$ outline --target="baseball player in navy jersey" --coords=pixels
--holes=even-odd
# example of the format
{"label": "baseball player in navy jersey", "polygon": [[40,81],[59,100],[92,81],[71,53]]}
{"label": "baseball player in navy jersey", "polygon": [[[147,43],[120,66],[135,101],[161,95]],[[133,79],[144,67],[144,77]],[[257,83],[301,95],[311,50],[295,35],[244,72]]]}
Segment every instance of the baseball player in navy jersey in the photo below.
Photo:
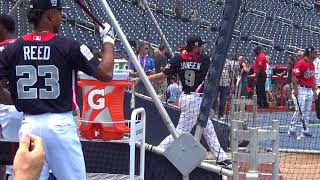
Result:
{"label": "baseball player in navy jersey", "polygon": [[292,95],[295,106],[295,111],[291,120],[291,125],[287,135],[292,136],[297,136],[299,140],[301,137],[312,136],[308,128],[305,130],[301,130],[301,133],[299,133],[300,118],[302,117],[305,122],[306,126],[307,126],[310,119],[310,114],[311,112],[313,99],[317,99],[316,91],[317,87],[315,83],[315,70],[313,62],[317,56],[317,52],[314,47],[310,47],[305,50],[305,57],[299,60],[294,67],[292,75],[293,95]]}
{"label": "baseball player in navy jersey", "polygon": [[57,36],[62,22],[62,9],[61,0],[31,0],[31,4],[27,17],[29,22],[33,25],[34,31],[16,40],[16,42],[7,46],[0,54],[0,88],[4,87],[9,80],[9,88],[13,102],[17,110],[24,113],[24,117],[19,134],[33,134],[39,136],[43,139],[46,157],[46,160],[41,173],[40,179],[48,179],[50,168],[57,179],[66,180],[81,180],[86,179],[86,173],[83,155],[72,112],[73,93],[72,89],[73,77],[73,72],[79,70],[102,81],[111,81],[113,76],[113,47],[115,39],[113,29],[109,24],[105,24],[105,29],[99,31],[103,41],[103,57],[101,61],[93,55],[86,45],[82,45],[74,40]]}
{"label": "baseball player in navy jersey", "polygon": [[[204,43],[200,36],[190,36],[187,40],[187,52],[175,56],[166,66],[161,73],[156,74],[148,76],[150,80],[162,80],[167,78],[167,76],[178,74],[180,80],[183,88],[182,89],[183,93],[181,95],[179,100],[179,104],[181,111],[179,122],[177,128],[176,128],[179,133],[186,132],[190,132],[193,127],[195,126],[200,109],[200,106],[202,98],[202,94],[196,92],[197,87],[199,87],[205,79],[207,73],[210,66],[210,59],[207,55],[203,54],[203,50],[202,46]],[[232,163],[228,158],[227,155],[221,147],[216,135],[214,127],[211,121],[209,120],[204,132],[204,136],[209,146],[210,150],[214,155],[217,159],[217,164],[227,167]],[[170,135],[161,142],[159,146],[160,147],[165,149],[174,141],[173,137]]]}
{"label": "baseball player in navy jersey", "polygon": [[[12,105],[12,102],[10,94],[7,88],[1,88],[0,91],[0,138],[3,137],[4,139],[11,140],[19,140],[18,133],[21,125],[22,117],[22,113],[17,111],[15,107],[15,106]],[[0,15],[0,52],[4,50],[7,45],[12,43],[15,42],[15,23],[12,17],[11,17],[7,15]],[[11,169],[9,166],[7,169],[7,173],[8,175],[12,175]],[[0,179],[5,176],[4,175],[2,171],[0,174]]]}

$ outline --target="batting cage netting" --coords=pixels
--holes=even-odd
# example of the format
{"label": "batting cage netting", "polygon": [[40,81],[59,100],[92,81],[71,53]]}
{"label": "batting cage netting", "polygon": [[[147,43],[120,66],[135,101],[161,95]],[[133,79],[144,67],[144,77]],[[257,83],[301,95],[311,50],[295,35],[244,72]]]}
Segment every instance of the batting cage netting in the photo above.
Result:
{"label": "batting cage netting", "polygon": [[[230,48],[222,49],[227,52],[222,69],[209,69],[210,65],[205,59],[201,67],[195,63],[182,63],[182,67],[191,67],[198,71],[183,71],[183,75],[170,75],[164,80],[151,82],[178,131],[194,133],[203,100],[210,105],[209,121],[204,131],[201,143],[206,147],[208,154],[205,162],[223,167],[227,161],[237,162],[240,177],[244,177],[248,170],[258,170],[260,179],[270,179],[274,173],[273,164],[277,165],[281,179],[320,179],[320,142],[319,138],[320,112],[317,117],[316,109],[320,109],[320,103],[314,100],[311,93],[299,86],[298,99],[292,92],[293,88],[292,79],[296,63],[305,55],[303,51],[310,46],[320,50],[319,5],[312,0],[297,1],[289,0],[242,0],[232,36]],[[149,0],[148,5],[170,45],[174,54],[183,54],[187,49],[186,39],[193,35],[200,36],[203,41],[203,55],[210,58],[222,51],[216,39],[226,34],[220,33],[223,17],[228,18],[224,13],[229,8],[226,0]],[[141,0],[107,0],[114,14],[137,56],[143,51],[152,59],[155,67],[148,69],[147,59],[141,62],[147,75],[163,71],[172,58]],[[146,142],[165,150],[174,140],[166,128],[159,113],[151,100],[144,84],[140,82],[126,93],[124,106],[126,118],[129,118],[133,107],[144,107],[147,113]],[[127,144],[100,144],[96,142],[90,145],[85,140],[84,147],[88,170],[98,173],[107,171],[112,174],[127,174],[129,157],[122,155],[128,153]],[[63,11],[64,23],[59,35],[75,39],[89,45],[91,49],[99,54],[101,43],[98,26],[72,1],[66,1]],[[270,162],[255,161],[257,168],[248,162],[243,162],[233,157],[234,153],[231,142],[236,136],[230,126],[234,122],[239,123],[237,129],[250,131],[254,128],[264,132],[268,131],[275,132],[274,120],[279,122],[277,135],[270,135],[274,140],[266,140],[267,137],[243,135],[236,141],[237,153],[241,155],[255,151],[256,155],[263,154],[270,158]],[[182,179],[181,174],[164,157],[147,152],[146,159],[152,159],[146,163],[146,179]],[[32,31],[32,27],[27,23],[26,16],[29,1],[0,0],[0,10],[2,14],[10,14],[15,18],[18,37]],[[194,81],[201,76],[205,76],[209,70],[215,71],[214,75],[219,77],[215,93],[204,99],[203,89],[206,89],[207,81],[199,83]],[[103,22],[108,21],[107,14],[98,0],[83,0],[89,10]],[[117,59],[126,59],[125,63],[126,69],[134,69],[122,43],[117,39],[115,49]],[[220,176],[198,168],[190,174],[190,179],[220,178]],[[201,85],[190,91],[182,90],[183,85],[190,86]],[[315,62],[315,71],[308,74],[315,74],[317,79],[320,69]],[[101,154],[100,149],[108,149],[105,154]],[[214,99],[213,104],[208,103],[208,99]],[[16,2],[20,4],[12,11]],[[91,178],[102,179],[96,175]],[[253,148],[252,141],[257,144]]]}

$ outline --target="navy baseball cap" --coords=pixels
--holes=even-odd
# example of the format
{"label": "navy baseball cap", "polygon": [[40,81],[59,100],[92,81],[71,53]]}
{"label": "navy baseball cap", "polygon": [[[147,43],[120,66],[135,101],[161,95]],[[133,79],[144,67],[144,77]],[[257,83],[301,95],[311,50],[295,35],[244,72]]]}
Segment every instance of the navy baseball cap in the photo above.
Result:
{"label": "navy baseball cap", "polygon": [[311,53],[312,52],[317,52],[317,50],[312,46],[310,46],[306,48],[305,52]]}
{"label": "navy baseball cap", "polygon": [[201,38],[200,36],[191,36],[187,38],[187,43],[186,41],[187,47],[193,48],[191,47],[202,47],[205,43]]}
{"label": "navy baseball cap", "polygon": [[33,9],[42,10],[57,9],[64,9],[63,5],[62,4],[62,0],[31,0],[30,5],[30,9],[33,10]]}

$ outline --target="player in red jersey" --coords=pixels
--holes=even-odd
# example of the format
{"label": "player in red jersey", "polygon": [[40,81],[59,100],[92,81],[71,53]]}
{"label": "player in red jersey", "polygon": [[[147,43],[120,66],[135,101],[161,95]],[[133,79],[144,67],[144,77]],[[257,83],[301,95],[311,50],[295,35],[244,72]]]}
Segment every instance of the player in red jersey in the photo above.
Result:
{"label": "player in red jersey", "polygon": [[[293,99],[295,106],[295,112],[291,120],[291,124],[288,133],[289,136],[294,136],[298,135],[298,137],[312,136],[308,128],[305,130],[301,130],[300,136],[298,133],[297,135],[301,116],[302,116],[307,126],[309,121],[312,106],[313,98],[317,99],[316,90],[317,88],[315,82],[315,70],[313,62],[317,56],[317,52],[314,47],[310,47],[305,50],[305,57],[299,60],[294,67],[292,74],[293,75],[292,79],[293,89]],[[300,111],[299,109],[298,105],[300,107]]]}
{"label": "player in red jersey", "polygon": [[267,101],[265,88],[266,76],[267,61],[265,53],[263,51],[262,47],[259,46],[255,48],[256,60],[254,67],[254,71],[256,78],[256,87],[257,103],[259,108],[268,108],[269,106],[268,102]]}

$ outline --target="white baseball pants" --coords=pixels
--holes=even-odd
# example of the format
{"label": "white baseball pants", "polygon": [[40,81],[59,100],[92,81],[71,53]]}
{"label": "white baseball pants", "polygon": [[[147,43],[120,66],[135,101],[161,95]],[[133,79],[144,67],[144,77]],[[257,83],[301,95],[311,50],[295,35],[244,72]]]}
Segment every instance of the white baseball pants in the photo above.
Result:
{"label": "white baseball pants", "polygon": [[299,87],[298,88],[298,100],[302,114],[300,114],[299,108],[298,106],[297,99],[293,94],[292,97],[293,101],[295,105],[295,111],[292,118],[291,117],[290,130],[294,132],[299,132],[300,124],[301,124],[300,117],[302,115],[306,124],[307,128],[310,119],[311,109],[312,111],[313,95],[313,91],[311,88]]}
{"label": "white baseball pants", "polygon": [[[180,96],[179,103],[181,110],[180,118],[176,129],[179,133],[186,132],[190,132],[195,125],[197,121],[197,118],[199,114],[202,97],[199,96],[201,95],[196,93],[193,93],[189,94],[183,94]],[[224,150],[220,147],[220,144],[217,138],[215,130],[211,120],[208,120],[207,127],[205,128],[203,133],[206,140],[211,151],[217,159],[218,163],[219,162],[226,160],[228,157]],[[162,141],[158,147],[165,149],[174,141],[172,135],[170,135],[167,137]]]}
{"label": "white baseball pants", "polygon": [[16,110],[15,106],[11,105],[2,105],[1,103],[0,108],[0,124],[2,128],[2,133],[5,139],[10,140],[19,140],[19,136],[18,133],[21,126],[21,122],[23,117],[23,113]]}
{"label": "white baseball pants", "polygon": [[19,133],[21,137],[25,133],[29,134],[33,134],[39,136],[43,139],[45,151],[45,163],[41,173],[40,180],[47,180],[49,176],[49,170],[53,170],[52,171],[55,177],[59,180],[86,180],[86,172],[84,159],[80,141],[78,136],[77,131],[72,112],[68,112],[64,113],[47,113],[39,115],[24,115],[24,119]]}
{"label": "white baseball pants", "polygon": [[[17,111],[14,105],[6,105],[0,104],[0,125],[2,128],[2,134],[5,140],[19,140],[19,136],[18,133],[21,126],[21,122],[23,118],[23,113]],[[7,166],[6,169],[6,174],[12,175],[12,166]]]}

